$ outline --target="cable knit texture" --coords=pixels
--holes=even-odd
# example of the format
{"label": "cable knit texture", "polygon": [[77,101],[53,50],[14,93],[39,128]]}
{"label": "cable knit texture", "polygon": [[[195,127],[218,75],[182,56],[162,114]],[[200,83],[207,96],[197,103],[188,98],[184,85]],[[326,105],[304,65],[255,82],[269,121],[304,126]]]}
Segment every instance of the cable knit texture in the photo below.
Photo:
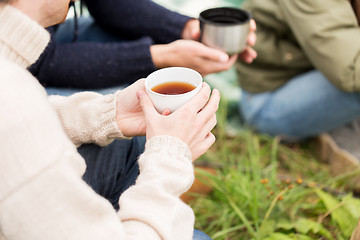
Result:
{"label": "cable knit texture", "polygon": [[[125,138],[119,129],[115,120],[116,108],[116,102],[115,95],[110,95],[104,96],[94,92],[83,92],[75,94],[70,97],[56,96],[50,96],[50,101],[55,108],[70,139],[78,146],[84,143],[90,143],[92,142],[102,146],[110,144],[115,138]],[[91,110],[89,112],[89,105]]]}
{"label": "cable knit texture", "polygon": [[28,66],[37,60],[47,44],[50,38],[49,34],[41,29],[28,18],[26,16],[24,21],[17,22],[12,20],[14,17],[19,19],[25,16],[22,13],[7,5],[0,4],[0,8],[3,10],[0,15],[0,24],[1,22],[0,35],[2,36],[6,36],[6,38],[0,38],[1,48],[1,55],[6,57],[10,60],[17,62],[17,64],[23,67],[27,67]]}
{"label": "cable knit texture", "polygon": [[139,157],[140,174],[136,184],[122,194],[120,201],[120,211],[116,212],[108,201],[95,193],[81,178],[86,168],[84,159],[78,154],[74,143],[95,142],[99,144],[107,144],[115,137],[123,136],[114,123],[115,101],[113,95],[103,96],[92,93],[80,93],[68,98],[54,97],[50,101],[44,89],[25,67],[32,63],[46,46],[49,38],[48,33],[39,25],[12,7],[0,5],[0,157],[0,239],[27,240],[31,239],[44,240],[89,240],[93,239],[170,240],[192,240],[194,217],[193,210],[179,199],[179,195],[187,190],[192,184],[194,176],[190,150],[185,143],[176,138],[168,136],[157,136],[148,141],[143,154]]}

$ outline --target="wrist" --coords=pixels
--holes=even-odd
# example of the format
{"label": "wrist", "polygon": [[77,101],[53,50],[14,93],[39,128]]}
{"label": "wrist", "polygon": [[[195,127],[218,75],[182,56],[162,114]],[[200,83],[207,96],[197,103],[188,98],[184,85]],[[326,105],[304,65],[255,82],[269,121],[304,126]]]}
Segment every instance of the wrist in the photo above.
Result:
{"label": "wrist", "polygon": [[174,158],[175,159],[181,159],[180,156],[184,156],[186,160],[187,161],[192,162],[192,155],[191,151],[189,147],[184,141],[177,137],[168,135],[158,135],[150,138],[146,141],[145,151],[149,151],[157,153],[161,152],[163,153],[167,153],[171,154]]}
{"label": "wrist", "polygon": [[159,45],[152,45],[150,48],[150,52],[151,54],[152,60],[156,68],[159,69],[167,67],[169,67],[168,60],[167,60],[169,56],[170,50],[170,49],[169,45],[161,44],[157,44]]}

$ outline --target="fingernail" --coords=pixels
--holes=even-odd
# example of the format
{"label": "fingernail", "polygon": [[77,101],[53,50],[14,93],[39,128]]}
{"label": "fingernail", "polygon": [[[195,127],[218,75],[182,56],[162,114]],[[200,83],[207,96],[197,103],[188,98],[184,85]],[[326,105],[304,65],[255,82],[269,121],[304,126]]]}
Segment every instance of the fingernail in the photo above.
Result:
{"label": "fingernail", "polygon": [[220,62],[227,62],[229,58],[229,56],[225,54],[222,54],[222,56],[221,54],[219,58]]}

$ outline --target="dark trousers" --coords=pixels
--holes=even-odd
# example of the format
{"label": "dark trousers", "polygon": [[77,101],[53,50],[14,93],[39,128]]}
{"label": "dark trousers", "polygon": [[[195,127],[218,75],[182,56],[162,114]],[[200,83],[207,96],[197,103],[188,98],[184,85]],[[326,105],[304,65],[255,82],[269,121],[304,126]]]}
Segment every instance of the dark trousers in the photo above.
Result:
{"label": "dark trousers", "polygon": [[119,208],[118,200],[122,192],[124,192],[129,187],[134,184],[139,174],[138,159],[139,155],[144,151],[145,137],[136,137],[129,140],[115,140],[110,145],[103,147],[93,144],[86,144],[79,147],[78,151],[86,161],[87,166],[86,171],[82,179],[93,188],[95,192],[107,199],[114,207],[117,211]]}

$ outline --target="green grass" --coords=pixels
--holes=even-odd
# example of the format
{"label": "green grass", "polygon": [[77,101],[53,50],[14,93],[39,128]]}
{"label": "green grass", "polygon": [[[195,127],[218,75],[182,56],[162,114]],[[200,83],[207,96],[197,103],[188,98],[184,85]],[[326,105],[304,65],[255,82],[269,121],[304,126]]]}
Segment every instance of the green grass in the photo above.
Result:
{"label": "green grass", "polygon": [[212,175],[204,171],[200,171],[200,178],[206,179],[207,184],[213,187],[211,194],[206,196],[199,195],[190,203],[195,212],[196,218],[196,228],[202,230],[208,234],[215,240],[231,240],[252,239],[256,240],[319,239],[329,239],[340,240],[349,238],[360,216],[360,200],[352,196],[347,185],[346,176],[335,178],[330,175],[327,165],[318,161],[315,157],[316,147],[310,142],[300,144],[286,145],[279,143],[279,139],[257,134],[249,130],[245,130],[230,138],[226,133],[227,116],[226,103],[222,103],[218,115],[218,125],[214,131],[217,141],[207,153],[198,160],[196,164],[214,166],[217,170],[216,175]]}

